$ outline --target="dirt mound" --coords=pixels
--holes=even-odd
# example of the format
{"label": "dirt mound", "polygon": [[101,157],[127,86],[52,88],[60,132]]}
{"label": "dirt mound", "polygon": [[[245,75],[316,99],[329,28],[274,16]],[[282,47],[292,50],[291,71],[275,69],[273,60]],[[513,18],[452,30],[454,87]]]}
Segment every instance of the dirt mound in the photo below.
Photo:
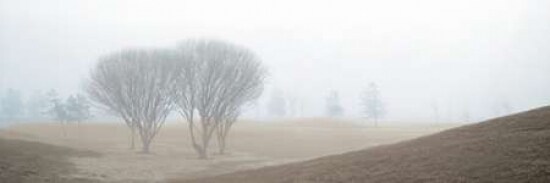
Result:
{"label": "dirt mound", "polygon": [[33,142],[0,138],[0,182],[69,182],[96,182],[93,180],[78,178],[72,178],[67,176],[74,170],[73,165],[65,159],[72,156],[98,156],[97,154],[90,152],[84,152],[56,146]]}
{"label": "dirt mound", "polygon": [[544,107],[530,111],[457,128],[431,135],[400,143],[337,155],[325,157],[309,161],[240,172],[202,179],[193,180],[188,182],[550,182],[550,107]]}

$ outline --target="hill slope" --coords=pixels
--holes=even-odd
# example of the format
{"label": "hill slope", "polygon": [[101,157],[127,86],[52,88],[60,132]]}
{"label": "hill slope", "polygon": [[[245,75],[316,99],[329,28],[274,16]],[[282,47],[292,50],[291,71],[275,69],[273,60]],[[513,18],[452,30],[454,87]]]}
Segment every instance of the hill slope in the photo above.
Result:
{"label": "hill slope", "polygon": [[253,170],[189,181],[187,182],[550,182],[550,107],[544,107],[515,115],[503,117],[471,125],[461,127],[409,141],[344,154],[325,157],[309,161]]}
{"label": "hill slope", "polygon": [[98,154],[91,152],[79,151],[63,147],[27,141],[0,138],[0,182],[27,182],[31,183],[48,182],[64,183],[67,182],[97,182],[94,180],[82,178],[68,177],[67,175],[74,171],[73,165],[67,161],[67,157],[78,156],[98,156]]}

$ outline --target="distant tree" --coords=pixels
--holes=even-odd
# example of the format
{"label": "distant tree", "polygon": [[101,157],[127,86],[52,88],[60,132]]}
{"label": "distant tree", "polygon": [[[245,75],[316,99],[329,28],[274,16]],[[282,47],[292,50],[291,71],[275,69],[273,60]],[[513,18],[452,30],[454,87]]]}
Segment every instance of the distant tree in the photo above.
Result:
{"label": "distant tree", "polygon": [[61,100],[58,94],[55,90],[50,90],[47,95],[49,100],[49,106],[47,112],[53,119],[61,124],[62,128],[63,135],[66,136],[66,133],[65,126],[69,121],[69,116],[68,116],[65,103]]}
{"label": "distant tree", "polygon": [[43,120],[47,117],[46,114],[48,109],[49,101],[47,96],[41,92],[36,91],[32,94],[26,104],[27,108],[27,114],[30,119],[35,120]]}
{"label": "distant tree", "polygon": [[123,51],[111,54],[101,58],[92,72],[86,90],[92,100],[102,106],[105,111],[113,113],[123,119],[132,132],[132,149],[134,146],[134,138],[136,130],[140,137],[142,145],[142,152],[148,153],[150,149],[150,145],[164,124],[166,118],[173,109],[173,95],[171,95],[172,89],[175,85],[174,72],[170,71],[174,68],[172,61],[174,57],[171,51],[163,50],[148,50],[137,49]]}
{"label": "distant tree", "polygon": [[5,94],[1,100],[1,104],[2,104],[1,108],[1,112],[4,116],[5,120],[12,122],[21,118],[22,116],[24,111],[22,97],[21,93],[17,90],[13,89],[8,89]]}
{"label": "distant tree", "polygon": [[67,98],[66,105],[66,109],[68,117],[69,120],[77,123],[78,124],[90,118],[91,116],[90,109],[90,105],[87,99],[83,95],[79,94],[75,95],[77,96],[72,96],[72,95]]}
{"label": "distant tree", "polygon": [[284,97],[282,91],[278,90],[274,90],[271,92],[271,96],[268,102],[268,111],[270,115],[278,117],[282,117],[286,115],[287,113],[287,108],[286,110],[287,104],[287,102]]}
{"label": "distant tree", "polygon": [[380,93],[376,84],[374,83],[370,83],[368,89],[364,91],[362,101],[364,109],[364,113],[366,117],[372,120],[374,120],[375,124],[375,126],[378,126],[378,120],[384,116],[385,112],[384,105],[380,97]]}
{"label": "distant tree", "polygon": [[328,116],[333,117],[339,116],[342,115],[343,111],[343,109],[340,103],[340,100],[339,95],[337,91],[331,91],[327,97],[326,100],[326,111]]}

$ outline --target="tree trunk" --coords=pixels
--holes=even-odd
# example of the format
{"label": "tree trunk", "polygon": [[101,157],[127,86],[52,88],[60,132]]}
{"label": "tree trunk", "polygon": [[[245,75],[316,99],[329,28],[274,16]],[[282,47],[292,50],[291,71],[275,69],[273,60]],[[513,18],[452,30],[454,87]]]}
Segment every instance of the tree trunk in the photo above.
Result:
{"label": "tree trunk", "polygon": [[226,145],[225,138],[222,138],[220,142],[219,143],[219,147],[220,145],[219,149],[219,153],[221,154],[225,154],[225,149]]}
{"label": "tree trunk", "polygon": [[140,137],[142,144],[142,153],[147,154],[149,154],[150,150],[150,145],[152,141],[152,136],[146,132],[144,132],[140,130]]}
{"label": "tree trunk", "polygon": [[219,154],[223,154],[223,150],[222,149],[224,148],[222,135],[223,135],[222,133],[223,125],[220,124],[217,128],[216,126],[215,132],[216,130],[216,137],[218,146],[218,150]]}
{"label": "tree trunk", "polygon": [[134,149],[135,147],[135,128],[133,124],[131,127],[131,145],[130,149]]}
{"label": "tree trunk", "polygon": [[206,151],[205,148],[204,148],[199,145],[195,143],[193,143],[193,147],[197,153],[198,154],[198,158],[201,159],[206,159],[207,157]]}
{"label": "tree trunk", "polygon": [[199,153],[199,158],[202,159],[207,159],[208,157],[207,151],[208,147],[208,141],[209,141],[207,132],[204,132],[203,134],[202,143],[202,147],[200,152]]}
{"label": "tree trunk", "polygon": [[[204,149],[206,148],[203,145],[202,147],[197,143],[197,139],[195,138],[194,123],[193,119],[193,115],[191,115],[190,118],[186,119],[188,120],[188,125],[190,132],[190,137],[192,142],[192,146],[199,156],[198,158],[201,159],[206,159],[207,157],[207,155]],[[202,118],[201,120],[203,120]]]}
{"label": "tree trunk", "polygon": [[219,153],[221,154],[225,154],[226,144],[226,142],[227,136],[229,132],[229,127],[231,126],[226,126],[220,131],[219,140],[218,138],[219,148]]}
{"label": "tree trunk", "polygon": [[201,148],[201,150],[199,152],[199,159],[206,159],[208,158],[207,153],[207,149],[205,148]]}
{"label": "tree trunk", "polygon": [[147,154],[151,153],[150,152],[150,140],[144,140],[143,142],[142,149],[142,153]]}

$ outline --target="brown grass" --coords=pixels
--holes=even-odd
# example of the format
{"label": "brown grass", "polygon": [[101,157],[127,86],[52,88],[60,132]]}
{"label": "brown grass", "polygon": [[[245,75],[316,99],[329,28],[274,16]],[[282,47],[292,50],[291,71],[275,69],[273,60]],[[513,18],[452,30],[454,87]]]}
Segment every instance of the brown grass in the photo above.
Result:
{"label": "brown grass", "polygon": [[279,166],[269,167],[195,180],[187,182],[332,182],[550,182],[550,106],[515,115],[495,119],[446,131],[412,140],[391,145],[387,145],[338,155],[329,156],[313,160]]}
{"label": "brown grass", "polygon": [[94,182],[94,179],[69,177],[63,176],[73,172],[75,168],[67,159],[69,157],[96,157],[99,155],[91,152],[77,151],[62,147],[33,142],[18,140],[12,140],[0,139],[0,182]]}
{"label": "brown grass", "polygon": [[124,125],[106,124],[96,124],[70,125],[66,127],[67,136],[63,136],[61,126],[54,124],[31,124],[15,126],[9,129],[10,133],[0,133],[5,138],[20,139],[97,152],[102,155],[92,157],[72,156],[65,158],[73,169],[67,177],[82,179],[89,179],[108,182],[144,182],[163,181],[168,179],[193,178],[217,175],[236,171],[305,160],[332,154],[340,153],[417,137],[422,135],[439,131],[444,128],[438,127],[389,127],[371,128],[359,126],[342,121],[338,121],[323,119],[310,119],[306,120],[296,120],[278,123],[259,123],[245,122],[237,123],[230,135],[228,154],[224,155],[215,154],[216,144],[212,143],[211,152],[212,158],[208,160],[199,160],[189,144],[189,140],[186,127],[183,123],[169,124],[162,129],[159,135],[152,144],[152,154],[139,154],[139,147],[135,150],[129,150],[129,131]]}

